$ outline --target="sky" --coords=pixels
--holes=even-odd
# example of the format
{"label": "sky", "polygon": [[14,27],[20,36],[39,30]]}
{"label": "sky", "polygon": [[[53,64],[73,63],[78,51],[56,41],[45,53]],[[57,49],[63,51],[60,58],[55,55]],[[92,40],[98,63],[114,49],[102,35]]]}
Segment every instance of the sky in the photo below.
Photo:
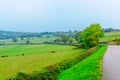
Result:
{"label": "sky", "polygon": [[49,32],[61,31],[78,30],[80,31],[84,29],[88,26],[93,23],[99,23],[104,28],[108,28],[110,27],[120,29],[120,1],[118,0],[0,0],[0,30],[14,31],[27,32],[38,32],[51,31]]}

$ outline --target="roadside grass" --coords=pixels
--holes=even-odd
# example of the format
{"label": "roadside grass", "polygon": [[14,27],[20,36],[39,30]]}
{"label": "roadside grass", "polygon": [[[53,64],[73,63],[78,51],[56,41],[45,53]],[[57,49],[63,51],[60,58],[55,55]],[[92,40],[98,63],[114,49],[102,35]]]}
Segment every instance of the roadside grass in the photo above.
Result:
{"label": "roadside grass", "polygon": [[98,50],[94,53],[92,54],[94,55],[92,55],[81,62],[72,67],[73,68],[67,69],[67,70],[62,72],[57,78],[57,80],[101,80],[102,76],[102,59],[105,52],[107,48],[108,47],[104,45],[100,45]]}
{"label": "roadside grass", "polygon": [[[82,49],[73,49],[77,47],[73,46],[57,45],[52,45],[42,44],[40,45],[10,45],[0,46],[0,76],[0,80],[4,80],[4,79],[9,77],[12,76],[16,75],[16,73],[21,72],[28,73],[32,73],[34,71],[41,71],[43,68],[48,66],[51,65],[61,62],[61,61],[75,57],[81,54],[86,50]],[[2,58],[1,56],[3,55],[8,55],[8,57],[7,57]],[[23,54],[24,54],[24,56],[20,55]],[[15,55],[19,54],[18,55],[18,56]]]}

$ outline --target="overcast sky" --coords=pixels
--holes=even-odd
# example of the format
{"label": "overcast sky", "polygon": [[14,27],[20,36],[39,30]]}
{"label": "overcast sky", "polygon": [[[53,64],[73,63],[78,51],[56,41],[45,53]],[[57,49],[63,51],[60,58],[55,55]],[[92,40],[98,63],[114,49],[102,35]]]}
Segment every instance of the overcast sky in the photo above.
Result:
{"label": "overcast sky", "polygon": [[53,31],[61,31],[78,30],[82,30],[87,26],[88,26],[93,23],[100,23],[102,27],[107,28],[107,27],[120,28],[120,1],[118,0],[0,0],[0,30],[17,31],[21,31],[26,32],[24,31],[30,32],[34,32]]}

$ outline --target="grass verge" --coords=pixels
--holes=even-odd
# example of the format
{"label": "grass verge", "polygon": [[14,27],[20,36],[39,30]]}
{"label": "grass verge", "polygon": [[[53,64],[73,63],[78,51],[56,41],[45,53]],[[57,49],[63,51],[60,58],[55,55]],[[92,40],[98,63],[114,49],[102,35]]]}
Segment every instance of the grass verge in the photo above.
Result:
{"label": "grass verge", "polygon": [[80,62],[71,68],[61,73],[57,78],[57,80],[101,80],[102,76],[102,59],[105,52],[107,48],[108,47],[104,45],[100,45],[98,50],[92,55],[81,62]]}

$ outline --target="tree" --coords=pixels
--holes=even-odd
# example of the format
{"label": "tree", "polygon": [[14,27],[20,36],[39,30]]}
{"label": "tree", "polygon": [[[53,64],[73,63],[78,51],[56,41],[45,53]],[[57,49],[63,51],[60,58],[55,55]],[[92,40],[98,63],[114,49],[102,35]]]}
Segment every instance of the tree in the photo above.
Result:
{"label": "tree", "polygon": [[30,44],[30,40],[28,38],[26,41],[26,44]]}
{"label": "tree", "polygon": [[74,41],[74,39],[72,38],[71,39],[70,37],[69,42],[71,45]]}
{"label": "tree", "polygon": [[24,40],[24,37],[21,37],[21,40]]}
{"label": "tree", "polygon": [[17,38],[12,38],[13,43],[14,42],[17,42],[18,41]]}
{"label": "tree", "polygon": [[58,38],[53,41],[56,43],[60,43],[62,41]]}
{"label": "tree", "polygon": [[68,35],[61,35],[61,41],[65,43],[64,44],[68,42],[70,38]]}
{"label": "tree", "polygon": [[80,31],[76,33],[74,37],[76,41],[78,41],[80,36],[81,36],[81,32]]}
{"label": "tree", "polygon": [[100,25],[98,24],[92,24],[88,27],[82,32],[80,37],[79,38],[79,43],[86,48],[88,48],[96,46],[99,44],[99,38],[105,35],[104,34],[104,33]]}
{"label": "tree", "polygon": [[30,44],[30,38],[27,38],[26,43],[26,44]]}

